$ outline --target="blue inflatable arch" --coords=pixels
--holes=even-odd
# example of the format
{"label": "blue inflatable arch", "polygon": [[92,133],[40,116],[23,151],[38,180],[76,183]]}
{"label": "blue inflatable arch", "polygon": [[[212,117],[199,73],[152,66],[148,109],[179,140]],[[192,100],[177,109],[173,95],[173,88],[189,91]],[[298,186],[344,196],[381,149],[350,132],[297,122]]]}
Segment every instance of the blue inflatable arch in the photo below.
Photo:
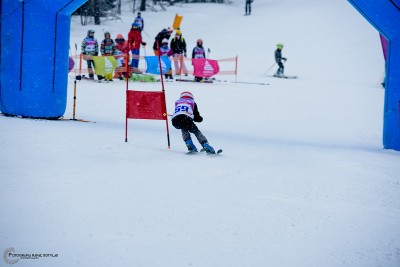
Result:
{"label": "blue inflatable arch", "polygon": [[383,142],[384,148],[391,149],[400,150],[400,78],[400,0],[348,0],[385,38],[388,42],[388,46],[386,62],[385,100],[384,113]]}
{"label": "blue inflatable arch", "polygon": [[0,24],[0,54],[0,109],[3,114],[36,118],[57,118],[64,115],[67,101],[68,71],[68,59],[70,28],[70,15],[88,0],[1,0],[0,11],[1,15]]}

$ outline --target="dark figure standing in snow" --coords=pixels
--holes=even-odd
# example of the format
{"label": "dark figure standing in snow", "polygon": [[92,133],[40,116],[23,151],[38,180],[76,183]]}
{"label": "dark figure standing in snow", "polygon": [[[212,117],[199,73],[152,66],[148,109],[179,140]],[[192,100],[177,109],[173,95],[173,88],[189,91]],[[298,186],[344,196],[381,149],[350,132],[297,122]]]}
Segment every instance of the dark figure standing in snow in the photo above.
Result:
{"label": "dark figure standing in snow", "polygon": [[196,137],[198,141],[202,146],[206,153],[211,154],[215,153],[215,150],[208,143],[206,138],[200,131],[194,122],[202,122],[203,118],[201,117],[196,103],[195,103],[193,95],[189,92],[182,92],[180,98],[175,103],[175,109],[174,113],[172,117],[172,125],[177,129],[181,129],[182,133],[183,140],[184,140],[189,152],[198,152],[197,148],[193,143],[190,133],[193,133]]}
{"label": "dark figure standing in snow", "polygon": [[254,1],[252,0],[246,0],[245,9],[246,14],[244,15],[250,15],[251,13],[251,3]]}
{"label": "dark figure standing in snow", "polygon": [[284,61],[288,60],[286,58],[282,57],[282,53],[283,45],[282,43],[278,43],[277,45],[277,49],[275,51],[275,60],[279,67],[276,73],[277,76],[281,76],[284,75],[284,66],[282,62],[282,60]]}
{"label": "dark figure standing in snow", "polygon": [[137,23],[138,27],[138,28],[141,32],[144,28],[144,20],[141,16],[141,12],[138,12],[134,22]]}
{"label": "dark figure standing in snow", "polygon": [[160,32],[159,32],[155,38],[155,41],[153,45],[154,54],[157,56],[158,56],[158,50],[162,45],[162,41],[165,39],[169,40],[170,37],[173,31],[169,26],[168,28],[164,29]]}

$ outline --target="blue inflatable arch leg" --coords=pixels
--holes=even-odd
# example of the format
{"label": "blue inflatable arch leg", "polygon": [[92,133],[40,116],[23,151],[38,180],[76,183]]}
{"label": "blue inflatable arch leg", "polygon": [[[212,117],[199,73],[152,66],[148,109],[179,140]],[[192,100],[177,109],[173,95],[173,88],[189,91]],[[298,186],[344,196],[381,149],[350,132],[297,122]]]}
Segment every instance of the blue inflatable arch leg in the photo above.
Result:
{"label": "blue inflatable arch leg", "polygon": [[0,6],[1,19],[0,24],[0,51],[1,55],[0,60],[0,111],[7,115],[37,118],[58,118],[64,115],[67,101],[68,71],[68,53],[70,30],[70,14],[88,0],[52,0],[51,3],[47,0],[2,0]]}
{"label": "blue inflatable arch leg", "polygon": [[400,0],[348,0],[388,41],[388,46],[386,62],[385,100],[384,111],[383,144],[385,148],[389,149],[400,150],[400,78]]}

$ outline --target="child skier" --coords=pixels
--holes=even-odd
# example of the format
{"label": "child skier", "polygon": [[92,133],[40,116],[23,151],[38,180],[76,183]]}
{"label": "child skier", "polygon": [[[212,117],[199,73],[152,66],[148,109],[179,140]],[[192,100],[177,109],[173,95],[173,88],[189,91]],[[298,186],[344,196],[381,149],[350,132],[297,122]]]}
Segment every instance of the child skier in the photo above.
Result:
{"label": "child skier", "polygon": [[132,54],[132,58],[130,66],[133,68],[133,72],[138,73],[140,73],[139,68],[138,70],[140,51],[140,47],[141,45],[146,46],[146,41],[145,43],[142,39],[141,33],[140,31],[137,23],[133,23],[131,28],[128,34],[128,38],[129,50],[130,48]]}
{"label": "child skier", "polygon": [[283,45],[282,43],[278,43],[277,45],[277,49],[275,51],[275,60],[279,67],[276,73],[276,76],[283,76],[284,74],[284,66],[282,62],[282,60],[284,61],[288,60],[284,57],[282,57],[282,53]]}
{"label": "child skier", "polygon": [[[167,56],[168,58],[173,55],[173,53],[171,49],[170,49],[168,45],[168,41],[167,39],[163,39],[162,41],[162,45],[159,50],[160,56]],[[169,70],[165,72],[165,79],[173,79],[171,67]]]}
{"label": "child skier", "polygon": [[129,49],[128,44],[125,40],[122,34],[118,34],[116,39],[115,40],[116,43],[115,48],[114,54],[117,61],[117,69],[116,71],[120,80],[124,80],[123,79],[122,75],[126,77],[126,67],[125,62],[127,62],[127,57],[129,54]]}
{"label": "child skier", "polygon": [[[113,56],[115,51],[115,45],[113,39],[111,39],[111,36],[109,32],[105,32],[104,35],[105,39],[101,42],[101,49],[100,49],[102,56]],[[104,75],[104,77],[106,81],[113,81],[113,73],[109,73]]]}
{"label": "child skier", "polygon": [[141,12],[138,12],[134,22],[138,24],[138,28],[141,32],[144,28],[144,20],[141,16]]}
{"label": "child skier", "polygon": [[[204,59],[206,58],[205,51],[203,47],[203,43],[202,39],[198,39],[197,42],[196,47],[193,48],[192,55],[192,60],[195,59]],[[203,77],[199,77],[195,76],[195,81],[197,82],[201,82],[203,79]]]}
{"label": "child skier", "polygon": [[[97,40],[94,36],[95,31],[93,30],[88,30],[87,35],[82,42],[81,47],[81,52],[83,56],[83,59],[87,61],[87,66],[90,80],[94,80],[94,75],[92,67],[92,64],[94,68],[94,62],[92,58],[92,56],[97,56],[98,54],[98,44]],[[98,74],[98,78],[100,81],[103,77],[99,75]]]}
{"label": "child skier", "polygon": [[182,92],[179,99],[175,102],[175,109],[174,113],[172,117],[172,125],[177,129],[181,129],[182,133],[183,140],[184,140],[189,152],[198,152],[197,148],[193,143],[190,133],[193,133],[207,154],[215,154],[215,150],[208,143],[206,138],[200,131],[194,122],[202,122],[203,118],[201,117],[196,103],[195,103],[193,95],[189,92]]}

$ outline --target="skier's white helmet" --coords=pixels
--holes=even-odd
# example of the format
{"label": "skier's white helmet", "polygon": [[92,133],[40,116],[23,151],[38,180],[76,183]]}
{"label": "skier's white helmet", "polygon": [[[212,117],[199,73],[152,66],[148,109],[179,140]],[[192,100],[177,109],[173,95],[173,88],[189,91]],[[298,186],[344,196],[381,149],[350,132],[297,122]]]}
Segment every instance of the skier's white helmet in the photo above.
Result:
{"label": "skier's white helmet", "polygon": [[193,93],[191,93],[187,91],[183,92],[182,92],[180,97],[182,98],[186,98],[194,100],[194,98],[192,94]]}

